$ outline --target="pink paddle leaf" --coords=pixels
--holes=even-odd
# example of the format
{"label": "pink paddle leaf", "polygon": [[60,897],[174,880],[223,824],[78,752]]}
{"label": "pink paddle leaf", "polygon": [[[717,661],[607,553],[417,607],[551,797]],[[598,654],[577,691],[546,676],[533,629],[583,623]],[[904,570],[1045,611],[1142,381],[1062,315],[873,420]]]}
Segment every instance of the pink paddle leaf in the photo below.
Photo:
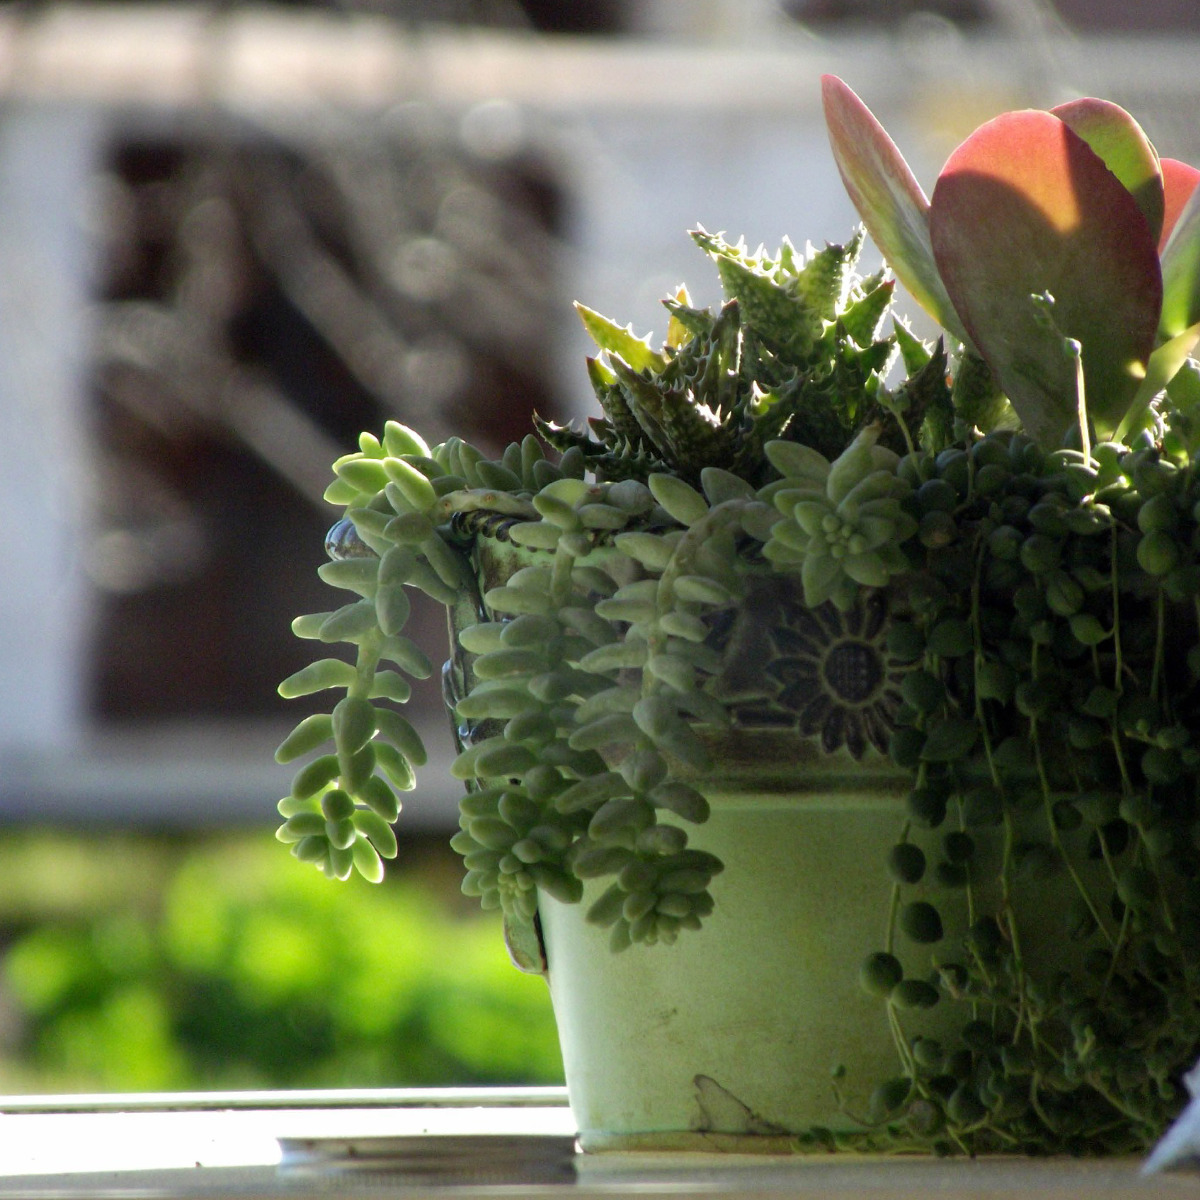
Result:
{"label": "pink paddle leaf", "polygon": [[[1063,337],[1080,341],[1089,414],[1102,436],[1113,429],[1127,410],[1155,341],[1163,288],[1154,239],[1134,198],[1089,146],[1058,117],[1029,109],[1005,114],[980,127],[951,155],[936,185],[930,211],[931,246],[946,290],[981,356],[988,362],[1029,434],[1045,446],[1057,446],[1076,419],[1077,378],[1074,364],[1063,353]],[[1053,332],[1029,297],[1046,293],[1054,297]]]}
{"label": "pink paddle leaf", "polygon": [[1167,216],[1164,221],[1163,243],[1160,247],[1164,293],[1160,329],[1162,337],[1171,338],[1200,319],[1200,188],[1200,171],[1170,158],[1162,161],[1166,190]]}
{"label": "pink paddle leaf", "polygon": [[964,341],[965,332],[940,279],[929,240],[929,202],[891,138],[858,96],[838,76],[822,76],[824,112],[834,157],[848,193],[868,231],[894,273],[914,297],[943,327]]}
{"label": "pink paddle leaf", "polygon": [[1158,247],[1161,255],[1183,210],[1200,180],[1200,170],[1175,159],[1163,158],[1160,163],[1164,186],[1164,219]]}
{"label": "pink paddle leaf", "polygon": [[1125,109],[1111,102],[1094,98],[1084,98],[1060,105],[1049,110],[1082,138],[1133,196],[1147,221],[1152,236],[1157,242],[1163,225],[1164,209],[1164,181],[1157,152],[1138,123]]}

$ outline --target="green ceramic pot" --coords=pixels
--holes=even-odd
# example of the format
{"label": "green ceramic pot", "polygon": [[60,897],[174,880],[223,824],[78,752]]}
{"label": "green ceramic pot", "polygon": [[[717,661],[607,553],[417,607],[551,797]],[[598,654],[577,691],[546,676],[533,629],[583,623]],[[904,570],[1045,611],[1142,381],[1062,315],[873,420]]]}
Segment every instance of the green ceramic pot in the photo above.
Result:
{"label": "green ceramic pot", "polygon": [[[713,645],[722,652],[722,668],[711,686],[733,715],[732,729],[708,736],[711,770],[681,775],[706,795],[713,811],[705,825],[689,827],[690,844],[718,855],[726,867],[711,885],[716,908],[701,931],[683,934],[674,945],[636,945],[614,955],[607,931],[584,920],[602,885],[589,885],[581,905],[540,897],[538,929],[508,930],[515,963],[548,978],[561,1041],[568,1087],[584,1150],[698,1150],[786,1153],[813,1127],[849,1131],[868,1110],[872,1090],[903,1072],[894,1037],[929,1036],[953,1047],[972,1010],[940,990],[932,1007],[892,1008],[860,985],[860,966],[875,951],[895,950],[907,980],[922,981],[927,1000],[939,965],[961,956],[964,937],[975,914],[995,908],[995,887],[950,888],[932,876],[904,889],[904,901],[936,903],[942,923],[937,940],[887,936],[895,915],[887,858],[909,821],[910,774],[894,767],[886,752],[906,667],[887,652],[888,606],[904,600],[875,591],[852,613],[804,607],[797,581],[764,572],[741,607],[714,625]],[[1013,883],[1026,963],[1035,970],[1070,968],[1056,944],[1036,935],[1040,914],[1066,904],[1069,885]],[[529,559],[529,552],[481,535],[473,549],[482,587],[452,614],[452,628],[490,617],[477,597]],[[977,835],[972,865],[981,880],[998,878],[1003,835],[996,829]],[[464,691],[471,657],[460,652],[448,667],[451,695]],[[932,864],[945,831],[924,834]]]}
{"label": "green ceramic pot", "polygon": [[896,1073],[897,1062],[881,1003],[858,986],[858,963],[880,944],[890,892],[881,864],[895,836],[903,802],[892,780],[867,770],[824,782],[816,790],[707,792],[714,812],[695,842],[721,856],[727,868],[712,886],[716,907],[704,930],[669,947],[636,945],[617,956],[608,952],[606,931],[585,923],[583,905],[567,906],[543,897],[540,910],[550,985],[573,1109],[584,1150],[721,1150],[785,1152],[797,1133],[815,1126],[847,1127],[835,1101],[830,1071],[844,1065],[849,1092],[863,1102],[863,1090]]}
{"label": "green ceramic pot", "polygon": [[[517,963],[547,973],[560,1034],[569,1089],[584,1149],[711,1147],[777,1151],[811,1125],[839,1123],[829,1072],[839,1063],[866,1088],[895,1071],[895,1055],[881,1003],[857,985],[859,962],[880,944],[891,891],[882,866],[902,820],[908,781],[883,755],[898,697],[899,672],[885,648],[887,614],[882,597],[848,617],[828,606],[814,614],[805,609],[793,582],[767,575],[717,633],[726,666],[714,688],[735,715],[737,728],[710,741],[714,769],[692,782],[708,796],[714,812],[704,827],[690,829],[693,844],[719,855],[727,866],[712,887],[718,909],[701,932],[682,936],[674,946],[635,946],[616,956],[608,949],[608,932],[584,921],[589,898],[574,906],[540,897],[541,944],[512,945]],[[481,533],[473,548],[481,587],[451,614],[451,631],[490,617],[478,597],[531,559],[531,553]],[[460,651],[447,669],[450,698],[466,689],[471,657]]]}

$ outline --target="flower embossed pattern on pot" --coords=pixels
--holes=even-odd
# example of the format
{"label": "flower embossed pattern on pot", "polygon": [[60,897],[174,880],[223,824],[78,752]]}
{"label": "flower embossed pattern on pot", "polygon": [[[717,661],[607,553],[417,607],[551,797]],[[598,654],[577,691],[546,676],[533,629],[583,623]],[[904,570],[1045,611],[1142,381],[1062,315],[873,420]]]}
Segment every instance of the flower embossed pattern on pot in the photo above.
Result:
{"label": "flower embossed pattern on pot", "polygon": [[886,647],[887,597],[879,592],[865,592],[854,607],[844,613],[827,601],[813,610],[805,607],[800,589],[793,580],[762,581],[738,614],[726,614],[727,632],[719,627],[714,636],[723,652],[724,668],[715,680],[714,692],[727,704],[736,723],[746,727],[789,728],[817,741],[827,755],[843,748],[858,761],[870,747],[886,756],[896,714],[902,702],[899,687],[904,673],[912,665],[894,660]]}

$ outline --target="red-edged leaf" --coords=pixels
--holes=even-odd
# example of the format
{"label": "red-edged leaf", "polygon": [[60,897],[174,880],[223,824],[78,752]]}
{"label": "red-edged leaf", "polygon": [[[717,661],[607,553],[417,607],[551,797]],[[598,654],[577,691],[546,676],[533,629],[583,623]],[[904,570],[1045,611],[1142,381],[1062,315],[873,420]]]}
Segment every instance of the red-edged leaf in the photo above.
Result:
{"label": "red-edged leaf", "polygon": [[[1029,434],[1046,446],[1057,446],[1076,417],[1076,375],[1073,363],[1063,355],[1062,336],[1081,342],[1089,413],[1101,434],[1111,430],[1126,412],[1155,341],[1163,287],[1154,240],[1133,197],[1080,137],[1051,113],[1027,110],[1005,114],[982,126],[953,153],[937,182],[930,211],[931,245],[946,289],[982,357],[988,362]],[[1029,296],[1049,292],[1054,298],[1053,320],[1060,334],[1047,327]]]}
{"label": "red-edged leaf", "polygon": [[1160,332],[1165,337],[1172,337],[1200,319],[1200,189],[1200,171],[1177,160],[1163,158],[1162,163],[1166,193],[1166,213],[1163,233],[1159,248],[1162,261],[1164,295]]}
{"label": "red-edged leaf", "polygon": [[1084,98],[1060,105],[1050,110],[1088,144],[1132,195],[1146,218],[1152,236],[1157,242],[1163,225],[1164,209],[1164,183],[1157,152],[1138,123],[1126,110],[1111,102],[1094,98]]}
{"label": "red-edged leaf", "polygon": [[1163,178],[1165,199],[1163,224],[1158,247],[1161,255],[1184,209],[1200,181],[1200,170],[1175,159],[1164,158],[1159,161]]}
{"label": "red-edged leaf", "polygon": [[861,99],[838,76],[822,76],[822,94],[826,121],[834,158],[848,193],[868,231],[894,273],[914,297],[943,327],[963,341],[966,335],[938,274],[929,239],[929,202],[895,144]]}
{"label": "red-edged leaf", "polygon": [[1195,188],[1174,224],[1172,233],[1162,252],[1163,297],[1160,332],[1164,337],[1172,337],[1200,319],[1200,188]]}

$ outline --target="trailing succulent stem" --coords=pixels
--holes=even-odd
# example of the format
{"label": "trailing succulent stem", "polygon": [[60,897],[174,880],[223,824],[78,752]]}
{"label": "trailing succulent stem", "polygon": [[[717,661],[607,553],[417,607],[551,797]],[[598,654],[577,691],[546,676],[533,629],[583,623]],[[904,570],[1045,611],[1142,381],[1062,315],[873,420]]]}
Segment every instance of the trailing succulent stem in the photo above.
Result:
{"label": "trailing succulent stem", "polygon": [[[1181,1105],[1180,1076],[1200,1047],[1196,977],[1200,962],[1200,880],[1196,867],[1200,644],[1197,616],[1200,482],[1190,461],[1166,454],[1147,437],[1136,448],[1101,445],[1092,460],[1072,451],[1046,455],[1022,434],[993,434],[962,449],[906,458],[899,472],[912,480],[921,553],[908,578],[909,615],[891,625],[889,647],[911,665],[890,753],[914,774],[907,821],[887,864],[895,885],[887,944],[864,961],[862,984],[884,1000],[904,1071],[872,1094],[870,1140],[929,1141],[944,1150],[1092,1151],[1133,1152],[1151,1144]],[[920,1010],[948,1003],[964,1014],[960,1038],[950,1045],[920,1035]],[[906,948],[934,947],[934,976],[909,975],[900,963]],[[1051,922],[1054,960],[1031,961],[1027,946],[1046,937]]]}
{"label": "trailing succulent stem", "polygon": [[[412,587],[448,606],[459,629],[447,677],[461,744],[452,772],[467,785],[454,846],[465,858],[464,889],[514,922],[532,923],[541,897],[587,905],[615,949],[674,940],[709,916],[719,860],[691,842],[709,807],[696,781],[722,728],[780,716],[734,700],[729,633],[742,600],[786,587],[802,597],[787,720],[826,751],[885,755],[912,778],[905,819],[882,873],[887,934],[860,971],[896,1043],[899,1072],[874,1090],[856,1133],[814,1132],[801,1143],[817,1148],[921,1145],[941,1151],[1133,1151],[1151,1142],[1181,1105],[1180,1075],[1200,1050],[1200,710],[1200,478],[1200,368],[1187,361],[1147,407],[1131,442],[1091,444],[1081,391],[1081,449],[1048,452],[1021,431],[980,358],[923,344],[901,325],[880,337],[891,285],[851,275],[859,241],[800,256],[787,244],[773,257],[699,233],[695,240],[715,259],[728,300],[715,316],[676,296],[661,350],[590,311],[582,313],[602,352],[589,368],[604,412],[587,433],[540,424],[551,452],[532,434],[494,460],[457,438],[432,448],[395,421],[339,461],[327,499],[344,508],[321,577],[354,597],[338,609],[296,619],[298,636],[354,647],[353,661],[324,657],[280,685],[284,696],[344,690],[332,713],[306,717],[278,750],[281,762],[308,757],[281,804],[280,839],[331,876],[377,879],[396,846],[392,825],[425,751],[397,708],[432,664],[404,633]],[[803,649],[838,628],[856,645],[843,684],[859,690],[845,709],[832,708]],[[952,1039],[921,1032],[930,1009],[958,1014]],[[892,389],[882,379],[898,355],[908,377]],[[781,665],[750,663],[757,680]]]}

